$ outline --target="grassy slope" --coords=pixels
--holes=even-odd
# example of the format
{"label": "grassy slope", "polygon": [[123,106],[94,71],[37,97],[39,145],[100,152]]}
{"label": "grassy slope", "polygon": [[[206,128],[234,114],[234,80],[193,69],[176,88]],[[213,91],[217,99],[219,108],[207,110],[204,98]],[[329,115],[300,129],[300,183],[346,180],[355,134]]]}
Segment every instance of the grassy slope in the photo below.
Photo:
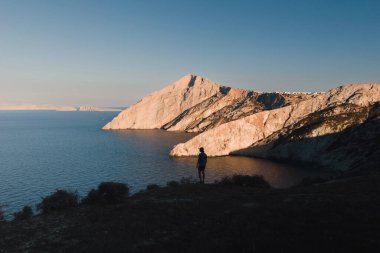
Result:
{"label": "grassy slope", "polygon": [[30,220],[16,222],[0,225],[0,252],[198,252],[375,252],[380,246],[380,174],[368,174],[315,185],[309,185],[285,190],[259,189],[230,185],[202,185],[194,184],[163,188],[137,194],[129,198],[125,204],[102,206],[83,206],[60,213],[34,217]]}

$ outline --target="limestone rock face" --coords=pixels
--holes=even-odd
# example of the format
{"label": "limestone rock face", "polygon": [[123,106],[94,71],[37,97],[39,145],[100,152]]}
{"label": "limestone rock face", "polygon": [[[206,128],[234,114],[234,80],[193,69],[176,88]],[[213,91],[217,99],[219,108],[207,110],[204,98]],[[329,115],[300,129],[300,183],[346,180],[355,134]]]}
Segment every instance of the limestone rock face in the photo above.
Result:
{"label": "limestone rock face", "polygon": [[[277,108],[291,104],[294,104],[303,100],[316,96],[316,94],[296,93],[298,94],[270,93],[260,93],[252,91],[230,88],[223,93],[220,93],[187,110],[168,123],[163,126],[163,129],[171,131],[203,132],[225,123],[245,117],[261,111]],[[261,98],[266,97],[266,99]]]}
{"label": "limestone rock face", "polygon": [[104,130],[119,129],[150,129],[161,128],[170,131],[202,132],[211,129],[224,123],[232,121],[258,112],[264,110],[272,109],[296,103],[303,100],[316,96],[316,94],[298,93],[293,94],[281,93],[261,93],[228,87],[218,84],[199,76],[191,75],[187,75],[167,87],[144,98],[139,102],[121,113],[103,128]]}
{"label": "limestone rock face", "polygon": [[331,107],[324,110],[313,113],[295,124],[281,130],[245,149],[230,153],[236,155],[244,155],[278,160],[282,160],[315,164],[322,167],[337,170],[343,170],[356,167],[361,164],[368,164],[369,159],[372,162],[377,161],[378,165],[380,161],[380,155],[373,154],[380,152],[380,103],[378,102],[368,107],[364,107],[351,104],[343,104]]}
{"label": "limestone rock face", "polygon": [[136,104],[122,112],[103,128],[104,130],[117,129],[151,129],[160,128],[165,124],[169,122],[186,110],[215,95],[223,89],[222,86],[204,78],[193,75],[186,75],[186,76],[163,89],[144,98]]}
{"label": "limestone rock face", "polygon": [[188,75],[161,90],[143,98],[140,102],[123,111],[102,129],[109,130],[116,129],[152,129],[159,128],[169,131],[175,131],[198,132],[199,134],[187,142],[176,145],[170,152],[170,156],[197,156],[199,147],[204,147],[208,156],[241,155],[299,162],[312,163],[335,169],[347,169],[364,160],[374,160],[379,149],[380,121],[380,83],[356,84],[342,86],[324,93],[297,93],[275,92],[265,93],[226,87],[196,75]]}
{"label": "limestone rock face", "polygon": [[[364,122],[370,117],[370,108],[380,100],[380,84],[372,83],[374,84],[355,84],[343,86],[315,96],[309,99],[277,109],[263,111],[226,123],[220,125],[197,136],[185,143],[176,145],[170,153],[173,156],[194,156],[198,154],[198,148],[203,146],[209,156],[220,156],[232,154],[252,155],[262,157],[270,157],[272,153],[276,154],[276,148],[271,151],[267,151],[274,147],[262,145],[281,139],[284,135],[296,138],[314,138],[340,132],[348,128]],[[284,159],[288,159],[291,154],[282,154],[287,151],[284,147],[281,152],[277,155]],[[303,128],[303,134],[296,131]],[[317,128],[314,122],[320,122]],[[261,146],[261,149],[255,149],[256,146]],[[313,146],[308,146],[310,151]],[[325,122],[325,118],[330,119]],[[311,160],[306,157],[305,160]]]}

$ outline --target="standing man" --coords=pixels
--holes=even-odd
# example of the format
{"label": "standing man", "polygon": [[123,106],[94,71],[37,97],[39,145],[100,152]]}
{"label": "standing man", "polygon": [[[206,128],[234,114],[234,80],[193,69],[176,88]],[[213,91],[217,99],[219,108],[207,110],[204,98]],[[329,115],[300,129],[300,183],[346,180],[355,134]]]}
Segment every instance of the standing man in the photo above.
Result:
{"label": "standing man", "polygon": [[200,154],[199,152],[197,164],[199,179],[200,179],[200,183],[203,183],[204,185],[205,175],[205,171],[207,160],[207,156],[205,152],[203,147],[201,147],[200,149],[199,147]]}

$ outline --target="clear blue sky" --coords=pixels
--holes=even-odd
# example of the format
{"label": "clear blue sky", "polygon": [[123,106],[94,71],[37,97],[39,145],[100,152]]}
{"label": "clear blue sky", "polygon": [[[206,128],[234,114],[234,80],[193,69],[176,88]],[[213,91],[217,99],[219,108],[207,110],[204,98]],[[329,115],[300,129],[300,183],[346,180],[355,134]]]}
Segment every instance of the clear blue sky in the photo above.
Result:
{"label": "clear blue sky", "polygon": [[97,1],[67,0],[10,0],[0,2],[0,102],[5,100],[18,102],[69,105],[87,104],[101,106],[120,106],[129,105],[148,93],[161,88],[188,73],[195,73],[226,85],[265,91],[286,90],[318,91],[353,82],[380,82],[380,0],[344,0],[340,1],[326,0],[272,1],[172,0]]}

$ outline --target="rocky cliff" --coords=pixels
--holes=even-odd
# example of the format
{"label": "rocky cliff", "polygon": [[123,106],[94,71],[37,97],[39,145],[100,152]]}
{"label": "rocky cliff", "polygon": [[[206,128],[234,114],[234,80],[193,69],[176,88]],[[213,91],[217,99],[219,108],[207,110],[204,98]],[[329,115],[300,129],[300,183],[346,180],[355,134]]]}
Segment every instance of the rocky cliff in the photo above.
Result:
{"label": "rocky cliff", "polygon": [[315,94],[299,93],[290,94],[284,93],[262,93],[228,87],[221,85],[202,77],[190,74],[184,77],[163,89],[144,98],[136,104],[121,113],[103,128],[104,130],[119,129],[154,129],[161,128],[170,131],[202,132],[211,129],[224,123],[228,122],[265,110],[277,108],[291,104],[316,96]]}
{"label": "rocky cliff", "polygon": [[295,124],[281,130],[245,149],[230,153],[236,155],[242,155],[287,161],[303,162],[337,170],[343,169],[356,168],[361,165],[370,162],[376,162],[380,165],[380,151],[379,147],[380,141],[380,102],[367,106],[359,106],[352,104],[344,104],[328,108],[324,110],[313,113],[309,115]]}
{"label": "rocky cliff", "polygon": [[[380,84],[376,83],[360,84],[353,84],[339,87],[324,93],[286,93],[272,92],[266,93],[226,87],[202,77],[194,75],[187,75],[167,87],[144,98],[136,104],[122,112],[102,129],[108,130],[115,129],[153,129],[157,128],[169,131],[184,131],[201,133],[187,142],[176,145],[169,154],[173,156],[197,156],[199,147],[204,147],[209,156],[242,155],[298,162],[312,163],[336,169],[342,168],[346,169],[372,156],[379,145],[378,116],[380,96]],[[360,144],[360,152],[355,152],[355,144]],[[349,138],[352,142],[343,141]]]}
{"label": "rocky cliff", "polygon": [[136,104],[130,107],[122,112],[103,128],[104,130],[117,129],[151,129],[160,128],[165,124],[173,119],[186,110],[215,95],[223,90],[222,86],[204,78],[192,75],[187,75],[167,87],[144,98]]}
{"label": "rocky cliff", "polygon": [[[378,116],[380,96],[380,84],[353,84],[334,89],[310,99],[291,105],[277,109],[259,112],[243,118],[223,124],[199,135],[185,143],[176,145],[169,155],[176,156],[192,156],[197,154],[197,148],[203,145],[209,156],[236,155],[244,155],[268,158],[309,162],[317,162],[328,167],[341,168],[347,168],[359,159],[371,155],[375,149],[372,145],[380,145],[375,139],[379,137],[378,126]],[[367,148],[363,141],[360,147],[363,151],[361,155],[356,154],[350,158],[349,153],[355,151],[358,147],[348,145],[349,141],[341,145],[343,137],[354,138],[352,143],[360,139],[365,139],[369,140]],[[357,134],[360,129],[362,134]],[[341,150],[345,148],[347,152]]]}
{"label": "rocky cliff", "polygon": [[202,132],[213,128],[225,123],[251,115],[261,111],[279,108],[290,104],[294,104],[306,99],[316,96],[316,94],[296,93],[298,94],[272,93],[260,93],[252,91],[237,89],[233,88],[229,88],[223,93],[221,92],[210,98],[187,110],[165,125],[162,128],[166,130],[173,131]]}

